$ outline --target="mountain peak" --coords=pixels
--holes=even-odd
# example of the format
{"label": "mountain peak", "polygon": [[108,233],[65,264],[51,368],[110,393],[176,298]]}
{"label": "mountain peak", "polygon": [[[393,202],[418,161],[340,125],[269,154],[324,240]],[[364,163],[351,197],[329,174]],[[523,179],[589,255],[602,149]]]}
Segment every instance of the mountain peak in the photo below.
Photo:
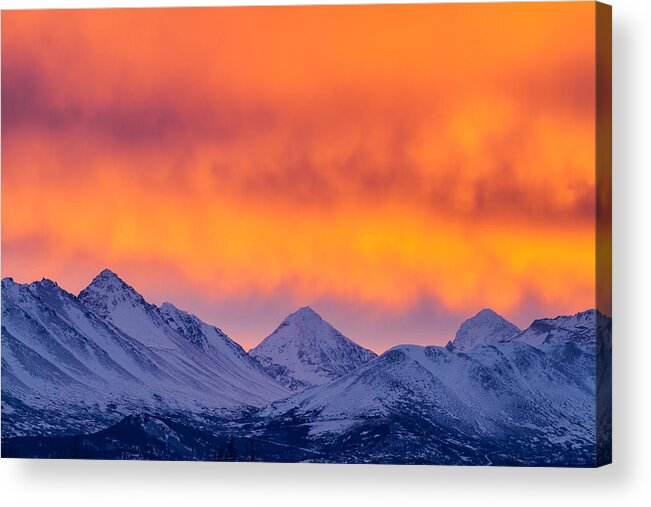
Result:
{"label": "mountain peak", "polygon": [[494,344],[507,339],[520,332],[520,329],[491,309],[485,308],[472,317],[463,322],[450,345],[453,350],[460,351],[466,351],[480,345],[485,345]]}
{"label": "mountain peak", "polygon": [[30,284],[31,286],[35,287],[37,286],[45,288],[57,288],[59,287],[57,283],[57,282],[47,278],[43,278],[39,281],[35,281]]}
{"label": "mountain peak", "polygon": [[99,291],[100,292],[110,292],[125,291],[137,294],[137,292],[114,272],[107,268],[99,273],[84,290],[80,293],[79,297],[82,297],[82,294],[86,293]]}
{"label": "mountain peak", "polygon": [[323,320],[319,314],[309,306],[303,306],[288,316],[284,321],[299,321],[304,322],[311,321],[318,322]]}
{"label": "mountain peak", "polygon": [[109,269],[105,268],[95,277],[91,283],[96,282],[105,282],[118,283],[126,285],[126,284],[116,273]]}
{"label": "mountain peak", "polygon": [[376,357],[375,353],[362,347],[339,332],[310,307],[304,306],[285,318],[275,331],[249,352],[272,377],[291,390],[297,390],[310,386],[326,383],[351,371],[366,362]]}
{"label": "mountain peak", "polygon": [[481,310],[472,318],[499,318],[503,318],[493,310],[489,308],[485,308]]}
{"label": "mountain peak", "polygon": [[122,280],[119,276],[109,269],[103,269],[91,282],[86,288],[79,293],[78,297],[81,302],[97,314],[103,317],[107,317],[114,311],[116,307],[123,303],[128,303],[129,306],[148,306],[148,304],[140,294],[132,287]]}

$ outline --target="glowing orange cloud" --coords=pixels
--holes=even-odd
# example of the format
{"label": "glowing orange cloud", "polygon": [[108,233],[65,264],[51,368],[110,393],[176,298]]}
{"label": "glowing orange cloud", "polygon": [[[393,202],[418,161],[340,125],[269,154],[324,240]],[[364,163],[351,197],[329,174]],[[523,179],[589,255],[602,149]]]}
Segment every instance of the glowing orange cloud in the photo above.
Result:
{"label": "glowing orange cloud", "polygon": [[[175,300],[175,294],[195,293],[205,302],[194,309],[213,322],[225,318],[222,305],[251,304],[251,298],[283,300],[285,308],[257,328],[226,329],[247,345],[262,337],[280,314],[296,305],[331,301],[366,309],[360,320],[379,313],[407,317],[422,301],[458,317],[488,305],[525,325],[530,317],[582,310],[594,306],[595,236],[594,4],[587,2],[527,4],[304,7],[3,12],[2,21],[2,218],[3,274],[22,280],[50,277],[77,291],[101,268],[111,266],[150,298]],[[426,334],[408,329],[392,340],[430,342],[447,338],[454,328],[445,324]],[[359,340],[376,349],[381,338],[362,329]]]}

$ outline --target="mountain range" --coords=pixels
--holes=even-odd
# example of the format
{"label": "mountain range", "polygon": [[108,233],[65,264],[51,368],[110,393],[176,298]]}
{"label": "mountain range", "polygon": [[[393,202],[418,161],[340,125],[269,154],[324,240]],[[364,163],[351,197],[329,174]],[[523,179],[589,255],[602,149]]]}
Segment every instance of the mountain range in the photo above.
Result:
{"label": "mountain range", "polygon": [[184,411],[202,414],[236,410],[250,406],[261,406],[288,395],[289,391],[269,377],[258,363],[220,330],[167,303],[159,307],[151,304],[113,273],[105,269],[77,297],[60,288],[55,282],[46,279],[29,284],[18,284],[9,279],[2,280],[2,372],[3,434],[52,434],[99,428],[138,409],[155,412]]}
{"label": "mountain range", "polygon": [[378,356],[343,335],[307,306],[284,318],[278,328],[248,353],[218,328],[166,302],[156,307],[110,270],[104,270],[76,297],[48,279],[22,285],[6,277],[2,282],[2,456],[155,459],[253,459],[276,461],[593,466],[610,461],[610,381],[611,321],[595,310],[535,321],[523,331],[488,308],[464,322],[447,346],[398,345]]}

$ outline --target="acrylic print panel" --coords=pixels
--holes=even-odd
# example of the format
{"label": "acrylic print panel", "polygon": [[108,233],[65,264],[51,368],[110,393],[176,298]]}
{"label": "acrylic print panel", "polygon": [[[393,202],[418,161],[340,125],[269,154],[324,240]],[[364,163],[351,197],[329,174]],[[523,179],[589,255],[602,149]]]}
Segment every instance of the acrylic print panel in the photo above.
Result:
{"label": "acrylic print panel", "polygon": [[594,467],[610,462],[610,7],[590,2],[10,11],[2,15],[2,457]]}

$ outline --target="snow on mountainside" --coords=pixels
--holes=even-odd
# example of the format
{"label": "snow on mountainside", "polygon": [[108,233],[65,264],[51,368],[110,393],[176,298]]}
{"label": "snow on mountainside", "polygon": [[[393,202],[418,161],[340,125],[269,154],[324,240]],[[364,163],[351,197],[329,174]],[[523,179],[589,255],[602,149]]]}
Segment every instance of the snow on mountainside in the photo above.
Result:
{"label": "snow on mountainside", "polygon": [[319,316],[314,310],[308,307],[303,307],[286,318],[274,332],[249,352],[265,369],[273,377],[283,385],[294,391],[310,386],[327,383],[353,370],[376,357],[375,353],[360,346],[342,334]]}
{"label": "snow on mountainside", "polygon": [[[119,457],[123,454],[162,459],[211,459],[216,445],[229,447],[234,434],[240,441],[238,452],[275,461],[300,460],[339,462],[558,465],[592,466],[610,461],[611,319],[591,310],[570,316],[536,320],[523,332],[491,310],[483,310],[463,323],[447,347],[399,345],[378,356],[342,335],[307,306],[288,316],[275,331],[248,354],[219,329],[168,303],[154,306],[112,272],[105,269],[76,297],[49,280],[25,284],[2,280],[2,436],[41,435],[11,441],[8,449],[16,455],[70,457],[90,441],[91,457]],[[66,443],[46,435],[68,433]]]}
{"label": "snow on mountainside", "polygon": [[520,329],[490,309],[483,309],[473,317],[463,322],[456,334],[454,340],[447,345],[457,351],[467,351],[479,345],[491,345],[507,339],[520,332]]}
{"label": "snow on mountainside", "polygon": [[[139,294],[110,271],[104,270],[77,298],[49,280],[20,285],[7,278],[2,281],[2,396],[4,421],[17,421],[13,428],[18,433],[31,432],[30,421],[45,431],[69,430],[90,420],[90,426],[103,424],[137,408],[150,407],[152,411],[181,410],[193,411],[231,409],[249,406],[260,406],[287,395],[288,391],[275,381],[239,346],[218,329],[166,303],[160,308],[147,302]],[[8,431],[5,423],[2,434]]]}
{"label": "snow on mountainside", "polygon": [[[559,342],[555,347],[534,346],[516,337],[505,342],[487,335],[481,318],[478,333],[462,333],[458,336],[482,336],[492,345],[478,344],[471,348],[399,345],[330,384],[313,387],[272,404],[259,412],[259,427],[278,433],[281,426],[288,435],[303,435],[307,426],[307,442],[301,444],[327,448],[341,460],[381,462],[432,462],[504,464],[522,463],[594,465],[596,432],[595,407],[595,348],[577,346],[568,336],[581,336],[583,342],[589,342],[588,321],[581,315],[550,320],[547,333]],[[531,327],[517,336],[526,338],[537,333],[538,326],[535,321]],[[488,315],[490,322],[500,321]]]}
{"label": "snow on mountainside", "polygon": [[[321,431],[321,421],[346,421],[352,424],[370,417],[386,417],[396,413],[418,413],[442,425],[451,424],[467,431],[497,433],[514,426],[537,427],[560,437],[568,427],[587,439],[592,414],[583,410],[593,402],[594,390],[592,382],[578,380],[559,367],[541,351],[526,344],[513,342],[490,346],[478,346],[470,354],[451,351],[444,347],[408,345],[399,345],[386,352],[373,361],[327,385],[314,387],[275,403],[263,410],[263,415],[273,417],[290,412],[314,416],[314,431]],[[567,399],[574,399],[577,407],[564,407],[562,402]]]}
{"label": "snow on mountainside", "polygon": [[596,341],[597,311],[592,309],[569,316],[560,316],[553,319],[537,319],[524,331],[509,338],[512,340],[527,343],[538,348],[542,348],[567,343],[571,343],[579,347],[590,347],[595,345]]}
{"label": "snow on mountainside", "polygon": [[131,287],[124,282],[112,271],[105,269],[79,294],[79,301],[98,316],[111,323],[124,332],[136,338],[145,346],[158,349],[175,349],[177,346],[173,332],[165,323],[158,308],[154,305],[149,303]]}

